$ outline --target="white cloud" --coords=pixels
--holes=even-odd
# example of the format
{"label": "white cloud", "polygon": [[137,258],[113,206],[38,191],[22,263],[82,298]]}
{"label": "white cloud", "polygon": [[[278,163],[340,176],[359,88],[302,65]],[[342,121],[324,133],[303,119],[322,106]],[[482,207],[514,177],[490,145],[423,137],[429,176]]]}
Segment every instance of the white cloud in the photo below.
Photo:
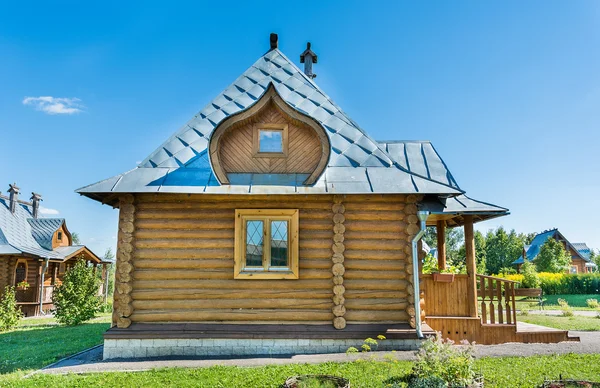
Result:
{"label": "white cloud", "polygon": [[59,211],[55,209],[47,208],[40,206],[39,213],[45,215],[58,215],[59,213]]}
{"label": "white cloud", "polygon": [[53,115],[64,114],[68,115],[80,113],[85,107],[78,98],[61,98],[49,96],[42,96],[38,97],[25,97],[22,102],[25,105],[33,106],[37,110],[42,111],[48,114]]}

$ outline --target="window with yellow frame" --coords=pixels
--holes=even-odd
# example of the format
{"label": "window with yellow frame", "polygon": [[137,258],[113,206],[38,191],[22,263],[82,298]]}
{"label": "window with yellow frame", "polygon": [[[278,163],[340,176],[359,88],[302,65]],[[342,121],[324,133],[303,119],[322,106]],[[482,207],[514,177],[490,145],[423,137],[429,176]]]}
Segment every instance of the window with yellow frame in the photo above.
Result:
{"label": "window with yellow frame", "polygon": [[298,279],[298,229],[299,211],[295,209],[236,209],[235,218],[234,278],[239,279]]}

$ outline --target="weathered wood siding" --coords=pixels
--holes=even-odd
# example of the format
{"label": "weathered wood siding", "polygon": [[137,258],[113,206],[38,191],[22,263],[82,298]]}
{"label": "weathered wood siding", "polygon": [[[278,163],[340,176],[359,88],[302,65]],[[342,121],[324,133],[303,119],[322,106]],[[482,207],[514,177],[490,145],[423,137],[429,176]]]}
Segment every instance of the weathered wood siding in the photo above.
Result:
{"label": "weathered wood siding", "polygon": [[[221,141],[220,158],[224,172],[243,173],[312,173],[317,166],[322,152],[319,138],[312,128],[289,118],[282,112],[277,109],[274,104],[269,104],[258,114],[228,130]],[[255,157],[253,150],[254,132],[260,128],[262,124],[288,124],[288,157]]]}
{"label": "weathered wood siding", "polygon": [[[217,196],[139,195],[136,200],[133,265],[133,313],[130,319],[134,322],[190,321],[197,322],[277,322],[296,323],[301,322],[330,323],[333,318],[331,256],[332,232],[332,197],[327,195],[282,197],[276,196]],[[300,208],[299,249],[300,280],[242,280],[233,278],[234,254],[234,212],[236,208]]]}
{"label": "weathered wood siding", "polygon": [[[238,196],[155,194],[142,194],[135,197],[135,211],[131,261],[133,266],[131,299],[132,311],[131,322],[215,322],[248,323],[332,323],[336,316],[333,312],[341,303],[334,304],[334,274],[332,256],[339,247],[333,247],[340,234],[334,239],[334,216],[339,210],[339,204],[334,208],[334,197],[330,195],[308,196]],[[344,267],[343,282],[346,313],[344,317],[348,323],[377,322],[408,322],[414,301],[410,287],[410,240],[416,207],[403,196],[345,196],[342,201],[345,207]],[[251,208],[299,209],[299,256],[300,280],[242,280],[233,278],[234,254],[234,213],[236,209]]]}

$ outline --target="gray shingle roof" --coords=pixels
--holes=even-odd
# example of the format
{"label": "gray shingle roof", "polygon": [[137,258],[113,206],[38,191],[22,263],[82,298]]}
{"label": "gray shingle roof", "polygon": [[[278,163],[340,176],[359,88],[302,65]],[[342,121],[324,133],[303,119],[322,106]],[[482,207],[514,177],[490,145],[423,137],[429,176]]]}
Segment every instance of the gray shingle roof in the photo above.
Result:
{"label": "gray shingle roof", "polygon": [[[274,49],[266,53],[219,95],[151,154],[135,169],[77,190],[81,194],[97,199],[102,199],[104,194],[114,192],[242,193],[422,193],[455,195],[462,192],[456,185],[434,180],[427,173],[415,172],[398,163],[382,146],[372,139],[350,118],[309,78],[278,50]],[[312,117],[325,128],[331,144],[331,155],[324,173],[314,186],[301,186],[294,177],[277,178],[285,185],[273,185],[257,183],[266,180],[262,177],[250,176],[246,183],[221,186],[212,172],[207,151],[208,142],[215,127],[225,118],[250,107],[266,92],[269,84],[273,84],[278,94],[293,108]]]}
{"label": "gray shingle roof", "polygon": [[55,231],[65,223],[64,219],[48,218],[43,218],[33,219],[31,207],[19,202],[14,214],[9,211],[9,201],[6,197],[0,196],[0,254],[9,255],[27,254],[42,258],[46,258],[56,260],[63,260],[71,254],[73,249],[80,250],[84,246],[63,247],[52,250],[52,237]]}

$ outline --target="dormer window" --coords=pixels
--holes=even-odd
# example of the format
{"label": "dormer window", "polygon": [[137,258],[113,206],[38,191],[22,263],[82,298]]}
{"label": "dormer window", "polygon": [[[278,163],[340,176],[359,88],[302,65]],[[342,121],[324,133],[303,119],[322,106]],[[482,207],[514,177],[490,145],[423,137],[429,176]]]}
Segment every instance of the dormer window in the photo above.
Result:
{"label": "dormer window", "polygon": [[58,231],[57,235],[57,239],[58,241],[62,241],[62,239],[63,235],[61,231]]}
{"label": "dormer window", "polygon": [[262,124],[255,127],[253,139],[254,157],[287,157],[288,129],[288,124]]}
{"label": "dormer window", "polygon": [[283,153],[282,131],[278,130],[263,129],[259,129],[259,153]]}

